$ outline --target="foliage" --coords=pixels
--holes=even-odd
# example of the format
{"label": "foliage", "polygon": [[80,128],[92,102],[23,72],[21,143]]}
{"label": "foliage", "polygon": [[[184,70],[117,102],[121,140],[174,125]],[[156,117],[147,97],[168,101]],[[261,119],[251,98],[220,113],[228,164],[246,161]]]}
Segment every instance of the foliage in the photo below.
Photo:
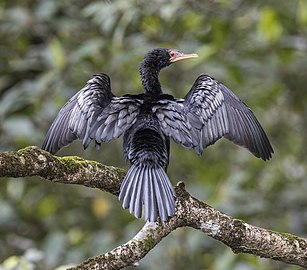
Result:
{"label": "foliage", "polygon": [[[172,181],[185,180],[189,191],[198,198],[229,214],[260,226],[303,236],[307,234],[306,159],[307,128],[306,124],[307,46],[307,6],[305,0],[283,1],[274,0],[266,1],[237,0],[193,1],[188,0],[168,1],[120,0],[91,2],[70,0],[61,1],[1,0],[0,8],[0,151],[13,150],[29,145],[40,145],[52,120],[63,104],[96,72],[105,72],[111,76],[113,90],[117,95],[142,92],[137,66],[148,49],[156,47],[173,47],[186,52],[197,52],[200,56],[199,60],[183,62],[172,66],[160,74],[165,91],[176,96],[184,96],[200,73],[207,72],[226,84],[251,107],[269,135],[275,151],[272,161],[264,162],[255,158],[246,151],[224,140],[208,148],[202,157],[173,144],[169,172]],[[143,220],[136,220],[126,211],[122,210],[117,199],[97,191],[84,188],[42,183],[36,179],[26,182],[19,179],[6,179],[0,187],[0,260],[6,260],[0,267],[7,269],[49,269],[66,264],[76,263],[88,257],[105,252],[130,238],[142,225]],[[140,263],[139,269],[297,269],[291,266],[245,255],[236,255],[223,246],[190,230],[181,229],[164,241]],[[79,141],[61,151],[59,155],[78,155],[116,166],[126,166],[122,157],[121,140],[105,145],[99,153],[92,147],[84,152]],[[9,266],[17,262],[20,268]]]}

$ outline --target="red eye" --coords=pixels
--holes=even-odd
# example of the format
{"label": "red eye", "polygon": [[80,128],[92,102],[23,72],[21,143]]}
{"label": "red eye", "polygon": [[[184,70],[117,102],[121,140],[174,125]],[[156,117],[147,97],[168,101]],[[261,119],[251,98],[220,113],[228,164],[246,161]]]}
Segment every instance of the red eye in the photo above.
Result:
{"label": "red eye", "polygon": [[172,51],[169,53],[170,57],[174,57],[175,56],[175,52]]}

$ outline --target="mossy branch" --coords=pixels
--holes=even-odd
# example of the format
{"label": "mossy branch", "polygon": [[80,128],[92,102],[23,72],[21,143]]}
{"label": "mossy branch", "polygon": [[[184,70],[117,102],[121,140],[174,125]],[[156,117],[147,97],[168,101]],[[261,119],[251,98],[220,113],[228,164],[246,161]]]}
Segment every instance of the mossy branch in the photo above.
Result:
{"label": "mossy branch", "polygon": [[[222,242],[228,246],[236,253],[247,253],[305,267],[307,267],[307,239],[298,237],[290,234],[271,231],[248,224],[243,221],[233,218],[192,197],[185,189],[183,183],[179,183],[176,188],[176,215],[167,222],[146,223],[142,229],[133,239],[105,254],[91,258],[70,269],[121,269],[127,266],[136,264],[141,259],[165,237],[170,233],[180,227],[187,226],[197,229],[211,237]],[[125,174],[124,170],[114,167],[106,166],[94,161],[85,160],[79,157],[57,157],[36,147],[28,147],[17,151],[0,153],[0,177],[15,177],[38,176],[51,181],[69,184],[77,184],[100,189],[118,195],[121,182]]]}

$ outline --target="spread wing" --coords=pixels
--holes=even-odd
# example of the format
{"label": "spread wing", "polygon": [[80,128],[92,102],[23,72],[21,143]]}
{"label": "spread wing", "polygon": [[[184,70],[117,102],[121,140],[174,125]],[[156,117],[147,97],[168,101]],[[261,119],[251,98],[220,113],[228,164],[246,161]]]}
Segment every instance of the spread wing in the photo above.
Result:
{"label": "spread wing", "polygon": [[256,156],[265,160],[270,159],[273,152],[272,147],[263,129],[251,110],[230,90],[224,85],[208,75],[203,74],[197,78],[189,93],[185,96],[184,105],[186,116],[192,127],[196,130],[195,133],[200,135],[199,143],[195,146],[195,150],[200,154],[203,152],[204,148],[214,143],[223,136],[228,139],[237,144],[245,147]]}
{"label": "spread wing", "polygon": [[260,124],[252,112],[231,90],[208,75],[204,74],[199,76],[190,90],[184,99],[164,99],[157,101],[157,104],[153,106],[153,111],[156,115],[160,123],[161,128],[165,135],[169,136],[177,143],[189,149],[194,148],[200,156],[204,149],[208,146],[215,143],[219,138],[224,137],[241,146],[248,148],[255,156],[266,160],[270,158],[273,152],[272,147],[265,133]]}
{"label": "spread wing", "polygon": [[123,134],[123,132],[133,124],[139,111],[140,100],[123,97],[115,97],[111,91],[110,78],[105,74],[100,73],[95,75],[92,79],[87,82],[86,86],[77,93],[65,104],[56,117],[48,131],[44,142],[42,148],[52,153],[56,153],[60,149],[70,143],[75,139],[79,139],[83,140],[83,145],[86,149],[92,140],[95,140],[96,146],[100,146],[101,143],[117,138]]}

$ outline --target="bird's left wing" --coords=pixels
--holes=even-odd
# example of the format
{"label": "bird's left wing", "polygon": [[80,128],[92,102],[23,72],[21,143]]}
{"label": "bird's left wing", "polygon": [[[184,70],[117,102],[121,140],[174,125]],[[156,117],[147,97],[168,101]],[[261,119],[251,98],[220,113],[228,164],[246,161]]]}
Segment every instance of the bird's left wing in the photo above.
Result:
{"label": "bird's left wing", "polygon": [[245,147],[256,156],[265,160],[271,158],[273,151],[272,147],[263,129],[253,113],[230,89],[207,74],[202,74],[197,79],[188,94],[186,95],[184,103],[184,110],[189,122],[194,130],[201,135],[200,140],[194,149],[201,154],[205,147],[214,143],[222,137],[224,137],[241,146]]}
{"label": "bird's left wing", "polygon": [[164,134],[171,137],[175,142],[180,144],[189,149],[194,148],[196,152],[200,155],[206,147],[214,143],[222,137],[224,137],[239,145],[246,147],[256,156],[265,160],[271,158],[273,151],[272,147],[263,129],[251,110],[230,90],[224,85],[208,75],[204,74],[199,76],[190,90],[184,99],[160,99],[154,107],[153,105],[153,110],[160,122],[160,125]]}
{"label": "bird's left wing", "polygon": [[134,122],[139,111],[139,105],[141,101],[125,97],[115,97],[111,91],[110,80],[107,74],[98,73],[87,82],[86,86],[74,95],[62,108],[53,122],[47,133],[42,149],[55,153],[60,149],[70,143],[74,140],[79,139],[83,140],[83,145],[85,149],[94,139],[98,148],[102,142],[106,142],[117,138],[122,135],[124,131],[130,127]]}

